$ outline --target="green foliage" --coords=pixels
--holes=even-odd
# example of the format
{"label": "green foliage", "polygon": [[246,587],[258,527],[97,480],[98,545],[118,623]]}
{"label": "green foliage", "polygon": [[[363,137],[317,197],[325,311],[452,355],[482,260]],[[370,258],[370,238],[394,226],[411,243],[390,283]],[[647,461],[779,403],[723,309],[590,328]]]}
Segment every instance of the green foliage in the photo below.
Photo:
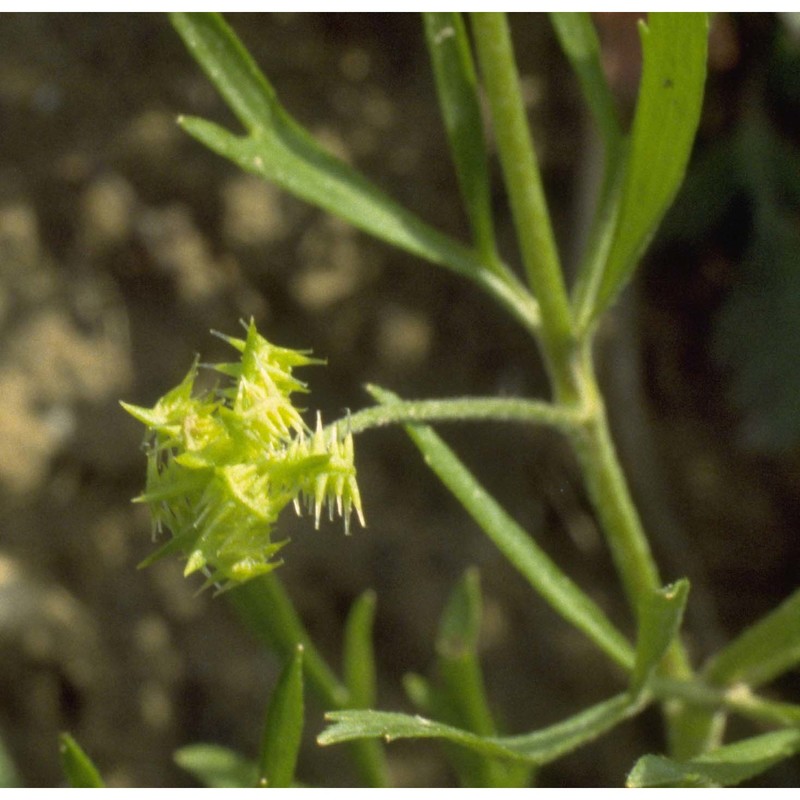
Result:
{"label": "green foliage", "polygon": [[685,578],[674,584],[648,594],[642,600],[640,612],[641,621],[636,649],[636,658],[631,678],[631,691],[636,695],[645,688],[670,646],[678,635],[688,597],[689,583]]}
{"label": "green foliage", "polygon": [[273,182],[295,195],[347,221],[368,233],[396,247],[476,281],[527,324],[535,324],[536,309],[530,298],[520,297],[518,284],[509,272],[502,279],[483,269],[480,257],[468,247],[434,229],[388,196],[350,166],[328,153],[280,104],[274,90],[230,28],[218,14],[174,13],[172,17],[173,24],[185,43],[247,131],[244,137],[235,135],[215,124],[201,119],[182,117],[180,123],[185,130],[210,149],[229,159],[246,171]]}
{"label": "green foliage", "polygon": [[[494,737],[497,733],[485,688],[478,650],[482,617],[482,600],[478,570],[474,568],[468,570],[452,592],[441,617],[436,643],[435,681],[428,689],[424,710],[434,713],[437,719],[485,737]],[[484,757],[464,748],[449,746],[445,743],[448,757],[464,787],[511,787],[528,785],[532,770],[528,765],[503,762]]]}
{"label": "green foliage", "polygon": [[375,656],[372,644],[372,629],[374,620],[376,601],[375,592],[367,591],[359,597],[353,605],[346,621],[343,664],[344,681],[349,693],[349,704],[353,707],[367,708],[373,705],[376,699],[376,679]]}
{"label": "green foliage", "polygon": [[796,324],[800,311],[800,230],[796,224],[800,205],[800,156],[790,137],[777,124],[776,118],[789,118],[800,97],[800,48],[785,15],[775,18],[768,64],[750,76],[739,105],[727,110],[732,124],[701,145],[699,157],[695,159],[676,204],[665,220],[665,238],[690,245],[699,241],[707,248],[709,237],[730,261],[730,287],[713,321],[711,353],[726,379],[728,398],[741,417],[739,432],[742,442],[752,449],[768,453],[785,452],[800,442],[800,416],[796,399],[800,390],[800,363],[796,357],[800,342],[800,327]]}
{"label": "green foliage", "polygon": [[553,726],[527,734],[511,737],[485,737],[422,717],[391,712],[363,711],[358,710],[330,712],[325,717],[333,723],[317,738],[320,744],[327,745],[369,737],[381,737],[388,742],[404,738],[439,738],[471,750],[485,757],[522,762],[535,766],[548,763],[593,740],[640,710],[640,703],[624,693],[587,709]]}
{"label": "green foliage", "polygon": [[198,743],[181,748],[174,753],[174,759],[177,765],[189,773],[200,783],[209,788],[248,788],[256,785],[258,770],[255,763],[236,752],[218,745]]}
{"label": "green foliage", "polygon": [[800,664],[800,589],[776,608],[750,627],[713,657],[705,669],[706,678],[715,683],[739,683],[754,687],[767,683]]}
{"label": "green foliage", "polygon": [[304,721],[303,674],[303,646],[298,645],[282,671],[268,705],[258,760],[253,761],[234,751],[214,744],[200,743],[183,747],[173,754],[176,764],[191,774],[203,785],[210,788],[245,788],[262,787],[279,788],[292,786]]}
{"label": "green foliage", "polygon": [[491,194],[486,147],[481,116],[477,77],[465,25],[461,14],[453,12],[425,12],[423,17],[426,40],[432,63],[441,108],[464,204],[470,221],[476,249],[489,264],[501,268],[496,249],[491,204]]}
{"label": "green foliage", "polygon": [[631,277],[642,253],[650,241],[683,180],[700,117],[705,79],[708,24],[707,15],[688,13],[652,14],[647,24],[640,22],[643,53],[643,71],[636,110],[626,156],[618,168],[622,170],[618,191],[603,199],[613,204],[613,211],[600,210],[608,228],[597,242],[601,260],[588,260],[579,283],[579,317],[582,322],[591,322],[609,305]]}
{"label": "green foliage", "polygon": [[295,654],[283,670],[272,697],[268,710],[262,740],[258,769],[260,785],[275,788],[286,788],[292,785],[303,728],[304,716],[303,680],[302,664],[303,650],[302,645],[298,645]]}
{"label": "green foliage", "polygon": [[775,764],[800,752],[800,730],[790,729],[765,734],[722,747],[683,763],[660,756],[646,755],[638,761],[629,775],[627,781],[628,787],[710,787],[735,785],[758,775]]}
{"label": "green foliage", "polygon": [[[573,625],[584,632],[598,647],[623,667],[630,668],[633,661],[632,648],[597,605],[566,575],[485,490],[442,440],[430,428],[416,425],[407,427],[408,433],[423,455],[427,464],[437,475],[489,537],[541,596],[560,614]],[[396,401],[396,395],[373,386],[370,391],[381,403],[390,404]]]}
{"label": "green foliage", "polygon": [[89,757],[78,744],[73,737],[66,733],[62,733],[59,738],[59,751],[63,773],[70,787],[75,788],[104,788],[104,783],[99,772]]}
{"label": "green foliage", "polygon": [[623,135],[617,115],[614,100],[606,80],[601,61],[600,44],[589,12],[555,12],[550,15],[553,25],[565,54],[569,59],[581,85],[582,92],[597,125],[607,151],[613,151],[620,146]]}
{"label": "green foliage", "polygon": [[[304,722],[303,679],[330,709],[319,744],[350,742],[359,774],[372,787],[389,783],[379,739],[438,738],[464,785],[525,786],[536,768],[582,747],[657,701],[667,722],[672,758],[648,754],[637,762],[628,779],[630,785],[728,785],[747,779],[800,750],[800,706],[760,698],[750,690],[798,664],[798,593],[743,634],[696,674],[679,635],[690,584],[684,579],[665,587],[617,458],[591,356],[596,323],[628,282],[682,182],[699,121],[705,77],[708,19],[706,14],[654,14],[641,24],[643,71],[632,131],[624,137],[601,66],[599,43],[588,14],[558,13],[551,18],[606,147],[605,171],[593,227],[572,296],[568,295],[520,88],[508,22],[503,14],[479,13],[470,18],[475,56],[461,15],[429,12],[423,22],[444,122],[473,240],[471,247],[443,235],[391,199],[354,169],[328,154],[289,114],[246,50],[218,14],[173,14],[176,30],[245,129],[239,136],[203,119],[182,118],[182,127],[211,150],[384,241],[474,281],[536,337],[551,379],[553,401],[491,398],[403,401],[386,389],[367,387],[379,404],[312,434],[293,405],[291,395],[305,390],[292,369],[314,363],[306,354],[271,346],[250,323],[246,339],[223,338],[241,353],[240,361],[214,367],[229,383],[196,395],[197,361],[183,382],[149,409],[122,404],[148,428],[146,501],[157,533],[167,527],[173,537],[146,562],[176,551],[188,557],[187,574],[200,569],[226,589],[238,587],[229,597],[256,632],[288,661],[269,706],[256,777],[269,786],[291,786]],[[514,736],[498,736],[478,655],[481,598],[477,572],[469,572],[455,589],[441,619],[432,678],[406,677],[407,692],[428,717],[376,710],[377,679],[372,634],[376,598],[368,591],[354,603],[345,627],[342,681],[315,648],[273,570],[281,543],[271,539],[278,516],[287,504],[312,508],[317,523],[324,505],[348,519],[353,509],[363,522],[353,456],[353,433],[388,424],[403,424],[427,465],[540,597],[620,668],[627,683],[622,691],[551,726]],[[484,419],[549,425],[572,444],[636,628],[635,649],[601,609],[504,510],[428,424]],[[514,220],[527,288],[496,255],[486,140],[480,114],[480,92],[485,95]],[[229,751],[202,745],[179,751],[178,761],[209,785],[252,785],[254,765]],[[781,726],[780,730],[718,748],[713,734],[729,712]]]}

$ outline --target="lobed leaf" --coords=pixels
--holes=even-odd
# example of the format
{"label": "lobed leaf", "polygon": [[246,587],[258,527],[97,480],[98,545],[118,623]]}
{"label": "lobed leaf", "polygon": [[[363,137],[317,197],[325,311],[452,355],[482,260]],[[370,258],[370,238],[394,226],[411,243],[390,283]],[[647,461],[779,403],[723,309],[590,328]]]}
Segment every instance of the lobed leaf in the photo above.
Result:
{"label": "lobed leaf", "polygon": [[647,755],[639,759],[628,776],[627,783],[628,787],[707,787],[736,785],[765,771],[775,764],[800,752],[800,729],[795,728],[768,733],[727,745],[688,761],[680,762],[661,756]]}
{"label": "lobed leaf", "polygon": [[384,712],[368,710],[352,710],[329,712],[325,718],[334,723],[319,735],[317,741],[323,746],[356,739],[382,737],[388,742],[404,738],[438,738],[469,749],[484,756],[537,765],[548,763],[598,737],[641,709],[642,703],[635,700],[626,692],[589,708],[555,725],[525,735],[509,737],[485,737],[422,717],[393,712]]}
{"label": "lobed leaf", "polygon": [[321,147],[307,131],[289,115],[280,103],[274,90],[234,33],[220,15],[203,13],[175,13],[171,15],[173,24],[189,50],[245,127],[247,136],[237,136],[218,125],[199,118],[183,117],[178,121],[188,133],[215,152],[239,165],[242,169],[272,182],[308,202],[344,219],[367,233],[415,255],[475,280],[508,306],[526,324],[535,326],[536,308],[531,298],[520,299],[520,288],[508,272],[501,278],[487,270],[483,260],[470,248],[438,231],[388,196],[356,170]]}

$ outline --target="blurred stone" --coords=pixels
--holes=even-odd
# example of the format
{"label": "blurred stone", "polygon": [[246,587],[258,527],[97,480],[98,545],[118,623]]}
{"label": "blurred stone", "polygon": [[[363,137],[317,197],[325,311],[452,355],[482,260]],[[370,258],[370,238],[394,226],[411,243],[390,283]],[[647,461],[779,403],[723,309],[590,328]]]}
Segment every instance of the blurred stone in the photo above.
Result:
{"label": "blurred stone", "polygon": [[111,174],[102,177],[94,181],[85,192],[81,200],[82,226],[84,243],[89,252],[101,254],[113,247],[121,244],[130,236],[136,199],[135,193],[129,182],[119,175]]}
{"label": "blurred stone", "polygon": [[286,233],[287,227],[280,201],[281,193],[276,187],[259,178],[249,175],[239,175],[227,181],[221,190],[224,204],[223,230],[226,237],[232,244],[242,246],[255,246],[267,244],[282,237]]}

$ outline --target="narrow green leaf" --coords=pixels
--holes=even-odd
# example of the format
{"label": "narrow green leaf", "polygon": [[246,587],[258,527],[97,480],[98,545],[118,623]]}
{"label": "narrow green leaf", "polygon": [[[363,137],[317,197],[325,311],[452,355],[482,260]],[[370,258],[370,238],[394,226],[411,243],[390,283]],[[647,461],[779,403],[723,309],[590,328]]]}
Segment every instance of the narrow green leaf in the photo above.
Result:
{"label": "narrow green leaf", "polygon": [[[478,656],[478,644],[482,614],[482,603],[479,574],[477,568],[469,568],[449,597],[440,622],[436,645],[438,686],[431,693],[433,715],[443,721],[482,736],[495,736],[497,732],[485,692],[483,675]],[[447,755],[464,787],[502,787],[527,785],[529,769],[522,765],[504,764],[467,750],[450,745],[446,747]]]}
{"label": "narrow green leaf", "polygon": [[568,58],[579,80],[584,98],[587,102],[608,151],[618,147],[623,135],[612,94],[606,80],[602,65],[599,41],[589,12],[551,12],[550,17],[563,51]]}
{"label": "narrow green leaf", "polygon": [[456,659],[466,654],[476,655],[482,615],[482,601],[479,572],[474,567],[467,570],[451,594],[446,605],[441,619],[436,644],[437,652],[442,658]]}
{"label": "narrow green leaf", "polygon": [[[617,630],[598,606],[569,578],[488,493],[440,438],[427,426],[411,425],[405,429],[422,453],[428,466],[432,469],[499,549],[522,574],[536,591],[565,619],[587,635],[602,650],[625,669],[632,669],[634,659],[632,648],[623,635]],[[379,402],[389,404],[398,401],[397,395],[372,385],[369,390]]]}
{"label": "narrow green leaf", "polygon": [[573,291],[573,305],[580,311],[595,292],[613,240],[621,191],[626,142],[618,117],[614,99],[607,83],[602,65],[599,41],[589,12],[551,12],[551,19],[562,48],[578,78],[582,92],[596,124],[604,145],[604,158],[603,175],[595,211]]}
{"label": "narrow green leaf", "polygon": [[430,227],[409,211],[391,199],[354,169],[321,148],[305,130],[281,109],[274,116],[274,127],[255,132],[245,137],[236,136],[215,123],[195,117],[181,117],[178,122],[184,130],[213,151],[237,164],[242,169],[274,183],[298,197],[335,215],[374,236],[415,255],[473,278],[482,267],[480,261],[469,248]]}
{"label": "narrow green leaf", "polygon": [[[323,703],[329,707],[342,708],[350,706],[350,694],[346,686],[342,684],[312,642],[280,580],[273,573],[253,580],[233,590],[226,595],[244,620],[258,636],[285,658],[290,658],[299,642],[304,647],[303,666],[308,683]],[[369,786],[385,786],[388,780],[382,755],[372,743],[360,743],[354,747],[354,755],[362,781]]]}
{"label": "narrow green leaf", "polygon": [[641,604],[639,616],[639,631],[636,650],[636,660],[631,680],[631,691],[637,693],[644,688],[678,633],[688,597],[689,583],[685,578],[647,595]]}
{"label": "narrow green leaf", "polygon": [[706,70],[708,19],[705,13],[670,13],[649,14],[648,24],[640,23],[643,52],[643,69],[626,168],[612,242],[606,262],[597,266],[596,291],[587,293],[587,305],[579,311],[584,322],[594,320],[613,300],[630,278],[643,251],[649,243],[682,182],[700,119]]}
{"label": "narrow green leaf", "polygon": [[374,591],[366,591],[354,602],[347,619],[345,627],[343,668],[345,684],[350,692],[350,706],[356,708],[368,708],[376,703],[376,679],[375,658],[372,643],[372,628],[375,614],[376,598]]}
{"label": "narrow green leaf", "polygon": [[251,788],[256,785],[258,773],[256,764],[233,750],[214,744],[198,743],[181,748],[175,752],[173,757],[176,764],[194,777],[199,782],[209,788]]}
{"label": "narrow green leaf", "polygon": [[435,77],[439,101],[462,196],[471,225],[475,246],[490,265],[500,264],[496,251],[491,205],[491,195],[486,148],[478,94],[477,78],[465,25],[461,14],[456,12],[423,12],[426,39]]}
{"label": "narrow green leaf", "polygon": [[248,171],[337,216],[375,237],[415,255],[473,280],[492,295],[529,329],[538,325],[538,306],[514,276],[505,269],[501,276],[489,270],[482,257],[471,248],[440,232],[392,199],[357,171],[325,150],[280,104],[274,90],[220,14],[181,13],[172,15],[173,23],[189,50],[245,127],[248,135],[238,136],[211,122],[199,118],[183,117],[178,121],[186,131],[210,149]]}
{"label": "narrow green leaf", "polygon": [[244,46],[219,14],[205,13],[171,13],[170,17],[173,25],[183,40],[187,48],[215,85],[233,112],[246,129],[253,130],[270,124],[276,99],[274,92]]}
{"label": "narrow green leaf", "polygon": [[71,735],[62,732],[59,737],[59,750],[62,769],[69,784],[72,788],[104,788],[104,783],[99,772],[88,756],[81,748]]}
{"label": "narrow green leaf", "polygon": [[383,712],[367,710],[339,711],[326,714],[326,719],[334,723],[319,735],[317,741],[323,746],[356,739],[382,737],[388,742],[404,738],[439,738],[470,749],[484,756],[538,765],[550,762],[592,740],[614,727],[622,720],[638,712],[642,706],[626,692],[589,708],[558,724],[525,735],[509,737],[482,737],[470,732],[421,717],[392,712]]}
{"label": "narrow green leaf", "polygon": [[662,756],[646,755],[638,760],[628,777],[627,782],[628,787],[707,787],[736,785],[765,771],[775,764],[800,752],[800,729],[791,729],[773,732],[747,739],[725,746],[686,762],[678,762]]}
{"label": "narrow green leaf", "polygon": [[260,785],[275,788],[286,788],[292,785],[302,734],[304,718],[303,675],[303,646],[298,644],[294,655],[282,672],[272,696],[267,713],[260,751],[258,771]]}
{"label": "narrow green leaf", "polygon": [[[349,708],[368,708],[375,705],[377,680],[372,633],[376,602],[374,591],[365,591],[354,603],[349,612],[345,627],[343,664],[344,682],[350,694]],[[381,743],[374,741],[362,741],[352,744],[352,755],[357,765],[363,781],[370,787],[386,787],[390,785],[388,767]]]}
{"label": "narrow green leaf", "polygon": [[800,663],[800,590],[797,590],[779,606],[741,634],[710,660],[704,671],[706,679],[716,684],[741,683],[754,687],[767,683]]}

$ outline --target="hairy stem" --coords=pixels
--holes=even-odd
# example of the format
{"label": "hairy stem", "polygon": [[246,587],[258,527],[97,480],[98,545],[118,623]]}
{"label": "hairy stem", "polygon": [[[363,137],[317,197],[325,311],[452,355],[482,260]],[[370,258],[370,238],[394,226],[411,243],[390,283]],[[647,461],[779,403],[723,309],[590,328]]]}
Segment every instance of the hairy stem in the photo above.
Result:
{"label": "hairy stem", "polygon": [[573,345],[571,312],[534,147],[523,103],[507,19],[503,13],[474,13],[471,19],[478,59],[491,111],[498,152],[509,197],[523,263],[529,284],[539,302],[541,321],[541,341],[557,398],[570,401],[575,399],[574,385],[567,366]]}
{"label": "hairy stem", "polygon": [[[356,434],[372,428],[395,424],[480,421],[514,422],[548,426],[569,432],[575,429],[581,420],[574,411],[542,401],[513,398],[476,398],[401,401],[391,404],[373,406],[357,412],[344,421],[337,423],[341,428]],[[374,394],[374,390],[380,391],[379,387],[367,386],[367,390]]]}

